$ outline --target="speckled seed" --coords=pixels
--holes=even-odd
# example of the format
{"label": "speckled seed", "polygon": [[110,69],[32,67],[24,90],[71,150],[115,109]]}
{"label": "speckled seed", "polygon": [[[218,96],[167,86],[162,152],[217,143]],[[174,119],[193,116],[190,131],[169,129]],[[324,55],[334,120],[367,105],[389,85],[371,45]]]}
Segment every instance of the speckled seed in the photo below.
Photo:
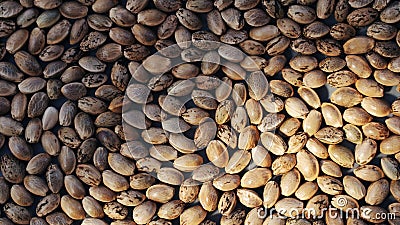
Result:
{"label": "speckled seed", "polygon": [[267,13],[262,10],[257,8],[253,8],[245,12],[244,15],[243,15],[246,22],[248,24],[253,27],[258,27],[266,25],[270,20],[271,19],[268,15]]}
{"label": "speckled seed", "polygon": [[350,71],[346,70],[342,70],[331,74],[327,77],[327,83],[333,87],[344,87],[349,86],[353,84],[357,81],[357,75],[354,73]]}
{"label": "speckled seed", "polygon": [[396,116],[394,116],[385,120],[385,123],[389,130],[395,134],[398,135],[400,134],[400,118]]}
{"label": "speckled seed", "polygon": [[343,137],[344,133],[340,130],[336,128],[332,127],[325,127],[321,129],[320,129],[314,136],[320,141],[327,144],[337,144],[343,141]]}
{"label": "speckled seed", "polygon": [[360,79],[358,80],[357,80],[355,85],[357,90],[362,94],[369,97],[383,97],[384,95],[384,89],[382,85],[371,79]]}
{"label": "speckled seed", "polygon": [[356,126],[352,124],[347,124],[343,127],[344,133],[345,131],[346,140],[351,142],[357,144],[361,143],[363,139],[363,135],[360,129]]}
{"label": "speckled seed", "polygon": [[352,26],[356,27],[365,26],[371,24],[378,16],[378,11],[372,8],[366,7],[362,8],[360,8],[355,10],[348,15],[347,18],[347,22]]}
{"label": "speckled seed", "polygon": [[106,65],[98,59],[96,57],[90,56],[85,56],[87,57],[82,57],[79,61],[79,65],[84,69],[90,72],[104,72]]}
{"label": "speckled seed", "polygon": [[338,179],[328,176],[324,175],[317,178],[317,181],[318,185],[323,192],[328,194],[331,195],[336,195],[341,193],[343,189],[343,185]]}
{"label": "speckled seed", "polygon": [[392,111],[393,115],[398,116],[400,115],[400,101],[398,100],[397,100],[393,102],[392,105]]}
{"label": "speckled seed", "polygon": [[382,169],[386,176],[391,179],[394,180],[399,180],[400,178],[400,166],[398,161],[392,158],[386,157],[382,158],[381,159],[381,163]]}
{"label": "speckled seed", "polygon": [[173,200],[161,205],[157,213],[157,215],[161,218],[169,220],[172,220],[178,218],[182,213],[185,208],[185,204],[183,201],[179,200]]}
{"label": "speckled seed", "polygon": [[354,173],[357,178],[370,182],[374,182],[384,177],[384,174],[382,170],[378,167],[374,165],[363,165],[359,167],[358,166],[355,170],[354,168]]}
{"label": "speckled seed", "polygon": [[202,26],[201,22],[198,16],[193,12],[187,9],[181,8],[176,12],[176,15],[180,23],[188,29],[193,30],[199,30]]}
{"label": "speckled seed", "polygon": [[387,23],[395,23],[399,21],[400,19],[400,18],[397,12],[400,6],[398,2],[393,2],[390,4],[381,12],[380,17],[381,21]]}
{"label": "speckled seed", "polygon": [[4,205],[3,210],[5,214],[13,223],[18,224],[29,224],[29,222],[31,218],[31,216],[28,210],[28,209],[25,208],[21,206],[19,206],[13,203],[8,203]]}
{"label": "speckled seed", "polygon": [[262,200],[255,191],[248,189],[238,189],[237,192],[237,196],[239,200],[240,203],[249,208],[254,208],[262,205],[263,201]]}
{"label": "speckled seed", "polygon": [[334,25],[333,25],[330,30],[330,34],[334,39],[339,40],[347,40],[356,35],[356,30],[351,25],[344,23],[338,23]]}
{"label": "speckled seed", "polygon": [[233,211],[236,206],[237,200],[236,195],[234,191],[226,191],[228,192],[224,192],[221,197],[218,204],[218,211],[223,215],[230,215]]}
{"label": "speckled seed", "polygon": [[296,166],[296,155],[294,154],[285,154],[281,156],[280,156],[274,161],[273,161],[271,169],[272,169],[274,175],[281,175],[287,172],[288,172]]}
{"label": "speckled seed", "polygon": [[362,127],[363,132],[366,137],[377,140],[383,140],[389,136],[389,131],[385,125],[381,123],[377,122],[370,122]]}
{"label": "speckled seed", "polygon": [[226,174],[213,180],[213,184],[216,189],[223,191],[230,191],[236,189],[240,184],[240,179],[239,175],[236,175]]}

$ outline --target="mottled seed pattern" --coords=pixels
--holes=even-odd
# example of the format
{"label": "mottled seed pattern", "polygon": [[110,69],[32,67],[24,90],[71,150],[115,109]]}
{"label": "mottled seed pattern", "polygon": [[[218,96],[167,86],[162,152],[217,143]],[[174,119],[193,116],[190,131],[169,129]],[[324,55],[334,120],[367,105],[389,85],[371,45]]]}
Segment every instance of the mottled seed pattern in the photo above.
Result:
{"label": "mottled seed pattern", "polygon": [[[95,0],[2,0],[0,7],[0,224],[101,225],[105,224],[194,225],[238,225],[295,224],[314,225],[399,224],[399,218],[383,218],[382,213],[392,212],[399,217],[400,205],[400,2],[392,0]],[[322,210],[331,207],[339,209],[369,209],[371,214],[358,218],[332,217]],[[263,207],[277,209],[282,216],[295,216],[305,211],[303,218],[284,218],[275,213],[262,218]]]}

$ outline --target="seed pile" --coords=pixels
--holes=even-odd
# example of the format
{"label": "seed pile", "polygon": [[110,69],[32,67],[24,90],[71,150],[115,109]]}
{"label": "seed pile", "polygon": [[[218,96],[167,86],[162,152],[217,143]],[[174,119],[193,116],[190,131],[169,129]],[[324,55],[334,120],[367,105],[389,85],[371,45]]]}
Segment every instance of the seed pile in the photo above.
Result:
{"label": "seed pile", "polygon": [[[400,99],[396,99],[400,90],[400,1],[388,0],[116,0],[6,0],[0,2],[0,150],[1,160],[0,193],[0,224],[64,225],[69,224],[100,225],[106,224],[121,225],[149,224],[154,225],[214,225],[325,224],[329,225],[400,224]],[[342,209],[370,209],[370,214],[355,218],[330,217],[324,209],[331,207]],[[259,212],[263,207],[281,209],[284,216],[294,216],[293,209],[299,214],[306,208],[316,210],[299,218],[283,218],[274,213],[262,219]],[[389,212],[397,215],[396,219],[387,219],[376,215]],[[325,99],[321,93],[327,92],[327,87],[334,88],[333,93]]]}

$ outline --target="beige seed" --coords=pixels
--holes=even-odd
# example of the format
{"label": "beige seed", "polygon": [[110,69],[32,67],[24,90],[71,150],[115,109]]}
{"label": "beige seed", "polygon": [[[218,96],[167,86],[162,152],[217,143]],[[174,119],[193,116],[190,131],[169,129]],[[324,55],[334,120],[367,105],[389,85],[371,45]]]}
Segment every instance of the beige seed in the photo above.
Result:
{"label": "beige seed", "polygon": [[382,203],[385,200],[389,193],[389,182],[385,179],[381,179],[379,180],[374,182],[368,187],[366,197],[365,195],[365,200],[367,204],[372,205],[378,205]]}
{"label": "beige seed", "polygon": [[356,177],[366,181],[373,182],[374,182],[384,177],[384,174],[382,170],[378,167],[374,165],[363,165],[353,170]]}
{"label": "beige seed", "polygon": [[339,165],[346,168],[353,168],[354,161],[354,156],[350,149],[340,145],[329,145],[328,150],[329,154],[331,159]]}
{"label": "beige seed", "polygon": [[358,200],[364,198],[367,192],[365,187],[361,182],[360,180],[353,176],[348,175],[343,178],[343,184],[345,192],[352,197]]}
{"label": "beige seed", "polygon": [[213,184],[218,190],[225,191],[230,191],[236,189],[240,184],[241,180],[239,176],[240,175],[236,175],[226,174],[213,180]]}
{"label": "beige seed", "polygon": [[381,142],[380,147],[380,152],[384,154],[390,155],[395,154],[399,152],[398,148],[395,147],[396,145],[397,147],[400,140],[400,136],[396,135],[393,135],[386,138]]}
{"label": "beige seed", "polygon": [[61,198],[61,202],[60,204],[63,211],[72,219],[76,220],[80,220],[84,219],[85,215],[83,208],[80,202],[67,195],[65,195]]}
{"label": "beige seed", "polygon": [[238,189],[237,192],[237,196],[240,202],[241,203],[245,206],[250,208],[254,208],[262,205],[263,201],[262,200],[255,191],[248,189]]}
{"label": "beige seed", "polygon": [[326,125],[336,127],[341,127],[343,126],[342,115],[338,108],[333,104],[329,103],[323,103],[321,107],[322,114]]}
{"label": "beige seed", "polygon": [[296,189],[295,196],[300,200],[308,200],[314,196],[317,193],[318,189],[318,185],[314,182],[306,182],[302,184],[301,184],[297,190]]}
{"label": "beige seed", "polygon": [[290,196],[295,193],[295,192],[298,188],[300,184],[301,176],[300,171],[295,168],[290,171],[282,175],[280,183],[281,194],[284,196]]}
{"label": "beige seed", "polygon": [[337,105],[345,107],[351,107],[356,105],[362,102],[363,98],[361,94],[356,90],[354,88],[348,87],[342,87],[337,89],[331,94],[330,98],[331,102]]}
{"label": "beige seed", "polygon": [[377,98],[367,97],[363,99],[361,103],[361,107],[367,111],[367,112],[373,116],[380,117],[384,117],[390,114],[391,112],[390,106],[389,105],[385,100]]}
{"label": "beige seed", "polygon": [[201,223],[206,217],[207,213],[201,206],[197,205],[198,206],[194,206],[183,211],[183,212],[180,216],[180,224],[183,225],[187,225],[192,224],[197,225]]}
{"label": "beige seed", "polygon": [[290,97],[292,98],[288,98],[285,102],[285,108],[288,114],[293,117],[297,118],[301,118],[304,119],[309,112],[308,108],[307,107],[301,99],[294,97]]}
{"label": "beige seed", "polygon": [[256,168],[251,170],[250,170],[243,175],[241,181],[241,186],[244,188],[257,188],[262,186],[266,184],[272,177],[272,172],[270,169],[264,168]]}
{"label": "beige seed", "polygon": [[319,164],[317,160],[314,155],[307,151],[303,149],[296,153],[296,161],[298,162],[302,162],[301,164],[297,164],[296,166],[307,182],[308,181],[312,181],[316,179],[319,173]]}
{"label": "beige seed", "polygon": [[356,126],[352,124],[346,124],[343,128],[344,134],[345,132],[346,140],[347,140],[353,143],[357,144],[361,143],[363,139],[363,135],[360,129]]}
{"label": "beige seed", "polygon": [[235,174],[241,172],[249,163],[251,159],[251,153],[245,150],[238,150],[232,155],[228,163],[225,168],[225,171],[230,174]]}
{"label": "beige seed", "polygon": [[150,200],[161,203],[166,203],[170,200],[171,200],[174,194],[174,188],[167,185],[162,184],[158,184],[150,187],[146,190],[146,197]]}
{"label": "beige seed", "polygon": [[341,168],[338,164],[330,160],[321,160],[320,165],[321,163],[321,171],[325,174],[329,176],[336,177],[342,177],[342,173]]}
{"label": "beige seed", "polygon": [[218,193],[216,189],[213,186],[211,182],[206,182],[201,186],[198,197],[200,203],[204,210],[211,212],[217,209],[218,203]]}

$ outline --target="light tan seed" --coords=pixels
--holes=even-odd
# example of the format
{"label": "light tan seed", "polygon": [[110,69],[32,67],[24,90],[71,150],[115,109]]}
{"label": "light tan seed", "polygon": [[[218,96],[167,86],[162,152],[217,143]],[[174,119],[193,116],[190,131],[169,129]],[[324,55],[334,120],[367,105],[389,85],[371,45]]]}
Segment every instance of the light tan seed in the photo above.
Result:
{"label": "light tan seed", "polygon": [[235,174],[241,172],[249,163],[251,159],[251,153],[245,150],[238,150],[233,154],[229,160],[229,161],[225,168],[225,171],[230,174]]}
{"label": "light tan seed", "polygon": [[381,153],[389,155],[398,153],[400,151],[394,146],[397,146],[400,140],[400,136],[396,135],[391,135],[393,136],[388,137],[381,142],[380,147],[380,151]]}
{"label": "light tan seed", "polygon": [[363,165],[361,166],[356,168],[353,173],[354,173],[357,178],[370,182],[374,182],[384,177],[384,174],[382,170],[378,167],[374,165]]}
{"label": "light tan seed", "polygon": [[301,126],[301,123],[299,119],[295,118],[290,118],[286,120],[279,126],[279,131],[283,133],[285,135],[289,137],[293,136],[298,130]]}
{"label": "light tan seed", "polygon": [[306,141],[306,146],[307,150],[308,150],[317,157],[322,159],[326,159],[328,156],[327,148],[317,139],[315,138],[308,138],[307,143]]}
{"label": "light tan seed", "polygon": [[240,180],[241,182],[239,175],[236,175],[226,174],[213,180],[213,184],[216,189],[223,191],[230,191],[236,189],[240,184]]}
{"label": "light tan seed", "polygon": [[329,103],[323,103],[321,107],[322,115],[324,119],[326,125],[336,127],[341,127],[343,126],[342,115],[338,108],[333,104]]}
{"label": "light tan seed", "polygon": [[381,179],[379,180],[374,182],[368,187],[366,197],[365,195],[365,200],[367,204],[372,205],[378,205],[382,203],[385,200],[389,193],[389,182],[385,179]]}
{"label": "light tan seed", "polygon": [[173,200],[160,206],[159,211],[158,209],[157,215],[161,218],[170,220],[178,218],[182,213],[185,207],[185,203],[180,200]]}
{"label": "light tan seed", "polygon": [[349,87],[342,87],[337,89],[330,95],[331,102],[340,106],[346,107],[350,107],[354,106],[358,104],[363,100],[362,96],[358,91],[353,88]]}
{"label": "light tan seed", "polygon": [[318,184],[317,186],[316,182],[306,182],[302,184],[301,184],[297,190],[296,189],[295,196],[300,200],[308,200],[314,196],[317,193],[318,189]]}
{"label": "light tan seed", "polygon": [[206,217],[207,213],[200,205],[196,205],[183,211],[183,212],[180,216],[180,224],[183,225],[195,224],[196,225],[200,224]]}
{"label": "light tan seed", "polygon": [[344,43],[343,47],[344,51],[344,53],[349,54],[362,54],[367,52],[373,48],[375,44],[375,43],[374,39],[367,37],[359,36],[350,39]]}
{"label": "light tan seed", "polygon": [[262,205],[263,201],[262,200],[255,191],[248,189],[238,189],[237,192],[237,196],[239,200],[239,202],[243,204],[245,206],[250,208],[254,208]]}
{"label": "light tan seed", "polygon": [[367,112],[373,116],[380,117],[384,117],[390,114],[391,112],[390,106],[389,105],[385,100],[377,98],[370,97],[366,97],[365,99],[364,97],[361,103],[361,107],[367,111]]}
{"label": "light tan seed", "polygon": [[331,159],[339,165],[346,168],[353,168],[354,162],[355,161],[354,156],[351,150],[341,145],[329,145],[328,149],[328,153],[329,153]]}

